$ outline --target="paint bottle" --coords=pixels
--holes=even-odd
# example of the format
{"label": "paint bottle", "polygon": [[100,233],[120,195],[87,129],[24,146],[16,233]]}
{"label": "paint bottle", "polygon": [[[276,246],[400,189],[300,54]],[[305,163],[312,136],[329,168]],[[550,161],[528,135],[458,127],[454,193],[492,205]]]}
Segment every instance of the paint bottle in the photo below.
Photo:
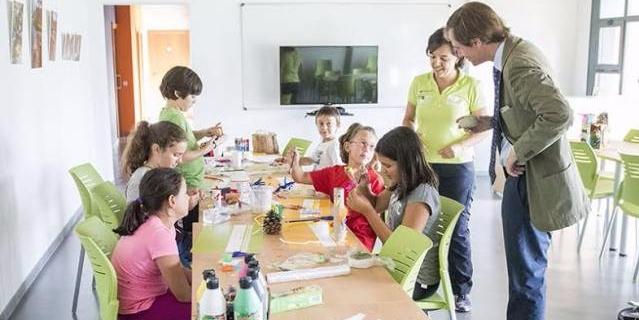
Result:
{"label": "paint bottle", "polygon": [[252,286],[252,280],[248,277],[242,277],[239,281],[239,290],[234,301],[234,320],[263,320],[261,309],[260,300]]}
{"label": "paint bottle", "polygon": [[198,303],[198,320],[226,320],[226,302],[219,286],[219,280],[211,270],[204,270],[203,274],[204,280],[206,283],[206,288]]}

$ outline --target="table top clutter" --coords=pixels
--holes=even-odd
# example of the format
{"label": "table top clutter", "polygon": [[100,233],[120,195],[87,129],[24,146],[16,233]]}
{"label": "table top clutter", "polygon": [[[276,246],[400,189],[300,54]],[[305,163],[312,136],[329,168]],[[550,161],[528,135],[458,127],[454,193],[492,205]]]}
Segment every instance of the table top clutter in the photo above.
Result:
{"label": "table top clutter", "polygon": [[[269,315],[271,319],[346,319],[359,315],[358,319],[428,319],[425,315],[395,281],[383,266],[375,266],[364,269],[348,268],[348,254],[364,249],[355,236],[349,231],[343,243],[335,243],[330,236],[330,219],[321,217],[330,216],[330,202],[327,197],[315,194],[310,186],[297,185],[294,189],[285,191],[273,197],[273,202],[283,205],[282,219],[283,223],[280,234],[270,235],[264,234],[261,225],[264,215],[251,210],[229,216],[229,220],[218,224],[195,223],[193,227],[193,259],[192,266],[193,282],[192,291],[193,303],[192,318],[196,320],[198,289],[201,285],[203,269],[214,269],[220,280],[220,287],[225,291],[231,286],[238,288],[239,278],[237,268],[228,263],[232,252],[253,252],[267,278],[271,295],[302,287],[315,290],[321,288],[322,304]],[[300,255],[323,257],[315,268],[299,270],[297,275],[280,272],[284,265]],[[278,281],[287,276],[310,278],[322,268],[326,268],[328,273],[343,274],[346,269],[348,274],[308,280]],[[276,188],[284,179],[284,170],[269,174],[261,173],[261,181]],[[204,199],[200,211],[208,210],[211,205],[211,199]],[[308,221],[292,222],[296,219],[310,218],[314,218]],[[225,181],[217,180],[215,184]],[[225,260],[226,267],[221,263]]]}

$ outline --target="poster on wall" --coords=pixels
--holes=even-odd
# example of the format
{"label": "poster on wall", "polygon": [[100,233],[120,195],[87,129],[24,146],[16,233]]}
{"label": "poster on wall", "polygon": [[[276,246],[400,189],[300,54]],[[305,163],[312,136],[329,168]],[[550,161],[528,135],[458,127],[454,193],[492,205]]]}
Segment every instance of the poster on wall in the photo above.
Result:
{"label": "poster on wall", "polygon": [[81,44],[82,38],[80,34],[75,34],[63,33],[61,37],[62,41],[62,60],[78,61],[80,60],[81,48]]}
{"label": "poster on wall", "polygon": [[80,60],[81,46],[82,36],[78,34],[74,35],[74,48],[72,58],[73,61],[78,61]]}
{"label": "poster on wall", "polygon": [[31,17],[30,31],[31,43],[31,68],[42,68],[42,19],[43,21],[42,12],[42,0],[29,0]]}
{"label": "poster on wall", "polygon": [[18,64],[22,63],[22,46],[23,24],[24,4],[17,1],[7,0],[7,6],[9,33],[9,38],[8,36],[10,53],[9,57],[12,64]]}
{"label": "poster on wall", "polygon": [[70,42],[71,34],[65,33],[63,33],[61,37],[62,43],[62,59],[65,60],[70,60]]}
{"label": "poster on wall", "polygon": [[48,46],[48,53],[49,61],[56,61],[57,32],[57,12],[52,10],[47,10],[46,18],[47,24]]}

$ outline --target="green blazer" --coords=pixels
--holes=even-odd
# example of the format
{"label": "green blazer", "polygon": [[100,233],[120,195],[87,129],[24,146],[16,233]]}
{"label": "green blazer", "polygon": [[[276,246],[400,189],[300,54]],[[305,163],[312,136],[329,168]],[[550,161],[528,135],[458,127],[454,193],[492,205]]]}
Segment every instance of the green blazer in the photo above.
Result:
{"label": "green blazer", "polygon": [[578,173],[573,163],[569,144],[564,134],[573,122],[573,111],[551,77],[551,70],[540,50],[530,43],[511,35],[505,40],[502,63],[502,78],[500,115],[504,135],[513,146],[519,162],[525,164],[528,202],[531,221],[535,227],[543,231],[553,231],[572,225],[589,213],[589,204]]}

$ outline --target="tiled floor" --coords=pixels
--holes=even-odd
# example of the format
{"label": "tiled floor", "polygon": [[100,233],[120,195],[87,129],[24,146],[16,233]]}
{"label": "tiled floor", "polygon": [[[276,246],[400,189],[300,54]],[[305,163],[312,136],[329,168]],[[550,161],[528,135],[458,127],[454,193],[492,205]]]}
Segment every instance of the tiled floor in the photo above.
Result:
{"label": "tiled floor", "polygon": [[[592,320],[616,319],[617,311],[624,307],[626,301],[639,299],[639,288],[632,281],[632,274],[636,257],[636,225],[632,220],[629,226],[628,257],[622,257],[609,251],[601,262],[597,259],[598,249],[602,236],[603,214],[597,217],[593,214],[581,255],[576,254],[577,235],[575,227],[553,233],[548,279],[547,319],[574,320]],[[478,189],[472,212],[471,227],[475,271],[474,280],[475,284],[471,295],[474,309],[470,314],[458,314],[458,319],[505,319],[505,309],[507,298],[507,281],[498,200],[488,193],[486,178],[480,178]],[[72,295],[80,245],[75,236],[70,236],[64,242],[23,300],[11,319],[73,319],[71,312]],[[86,261],[78,310],[77,319],[98,319],[96,301],[90,290],[91,266]],[[447,313],[437,311],[430,314],[432,319],[447,319]]]}

